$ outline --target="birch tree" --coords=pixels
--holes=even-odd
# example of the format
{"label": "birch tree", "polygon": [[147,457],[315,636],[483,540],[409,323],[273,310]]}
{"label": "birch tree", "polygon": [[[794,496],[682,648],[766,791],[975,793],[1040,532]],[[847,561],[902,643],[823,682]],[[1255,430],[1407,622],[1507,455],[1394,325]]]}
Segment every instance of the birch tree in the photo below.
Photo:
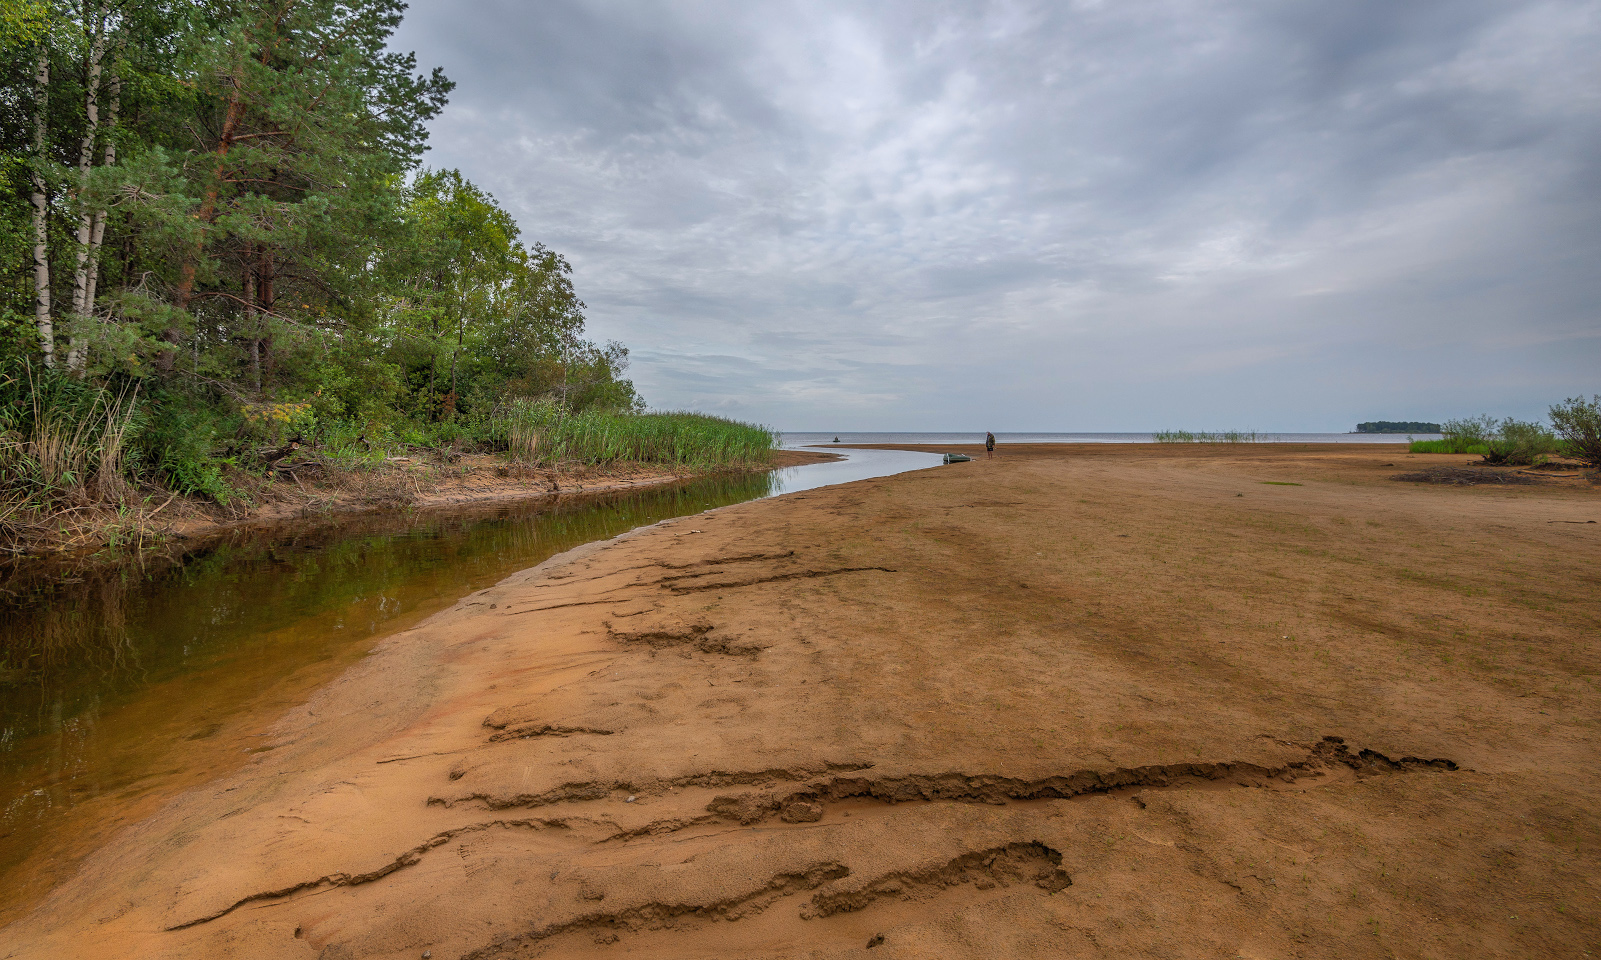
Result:
{"label": "birch tree", "polygon": [[[431,76],[414,75],[414,59],[385,48],[404,6],[397,0],[275,0],[241,4],[218,38],[200,51],[196,77],[211,122],[193,125],[196,143],[181,172],[196,203],[187,224],[171,298],[174,322],[163,331],[158,369],[172,371],[185,328],[203,306],[219,317],[231,312],[241,317],[240,330],[215,331],[221,337],[248,340],[259,362],[271,367],[272,331],[280,326],[307,328],[324,324],[348,293],[340,284],[363,287],[361,239],[373,233],[364,226],[393,215],[391,183],[420,155],[426,136],[423,124],[440,109],[451,85],[437,69]],[[247,273],[253,290],[248,302],[243,294]]]}
{"label": "birch tree", "polygon": [[90,175],[100,123],[99,95],[105,55],[108,11],[105,7],[84,0],[82,25],[87,37],[84,125],[78,154],[76,187],[73,198],[77,216],[74,282],[70,328],[72,332],[67,362],[68,370],[82,372],[82,329],[93,307],[89,281],[94,216],[88,195]]}
{"label": "birch tree", "polygon": [[48,28],[39,38],[35,55],[33,121],[34,136],[30,170],[32,190],[30,196],[33,232],[34,311],[41,354],[46,367],[54,366],[54,332],[51,297],[51,276],[49,254],[49,223],[50,201],[48,176],[49,162],[49,121],[51,62]]}
{"label": "birch tree", "polygon": [[217,438],[235,437],[247,406],[317,398],[319,415],[470,422],[507,394],[555,396],[573,403],[631,406],[637,399],[622,374],[627,349],[585,340],[583,311],[566,260],[538,243],[524,243],[510,214],[456,171],[414,173],[426,141],[425,124],[442,106],[451,84],[387,47],[404,5],[389,0],[0,0],[0,384],[21,382],[19,363],[43,377],[75,376],[80,390],[136,377],[162,451],[151,449],[147,463],[200,462]]}

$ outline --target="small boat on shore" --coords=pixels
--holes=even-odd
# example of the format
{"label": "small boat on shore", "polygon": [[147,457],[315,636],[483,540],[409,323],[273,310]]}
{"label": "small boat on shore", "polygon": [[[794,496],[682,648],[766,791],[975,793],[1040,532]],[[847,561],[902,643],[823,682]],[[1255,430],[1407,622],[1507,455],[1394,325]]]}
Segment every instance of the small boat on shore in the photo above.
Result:
{"label": "small boat on shore", "polygon": [[945,453],[943,463],[947,464],[963,462],[968,462],[973,459],[969,456],[957,453]]}

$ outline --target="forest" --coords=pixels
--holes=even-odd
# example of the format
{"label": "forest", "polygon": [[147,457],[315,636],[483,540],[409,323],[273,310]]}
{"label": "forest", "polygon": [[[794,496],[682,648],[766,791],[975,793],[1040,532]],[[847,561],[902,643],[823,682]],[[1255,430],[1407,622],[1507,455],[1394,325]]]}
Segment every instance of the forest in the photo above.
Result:
{"label": "forest", "polygon": [[621,343],[592,343],[569,264],[559,253],[523,238],[515,220],[490,195],[457,172],[423,167],[428,123],[445,105],[453,83],[387,46],[405,8],[398,0],[207,0],[178,4],[141,0],[8,0],[0,12],[0,141],[0,482],[14,513],[75,484],[78,499],[122,495],[139,483],[224,501],[231,471],[251,470],[256,450],[287,442],[357,446],[505,443],[507,411],[618,416],[641,413],[645,406],[624,373],[629,352]]}

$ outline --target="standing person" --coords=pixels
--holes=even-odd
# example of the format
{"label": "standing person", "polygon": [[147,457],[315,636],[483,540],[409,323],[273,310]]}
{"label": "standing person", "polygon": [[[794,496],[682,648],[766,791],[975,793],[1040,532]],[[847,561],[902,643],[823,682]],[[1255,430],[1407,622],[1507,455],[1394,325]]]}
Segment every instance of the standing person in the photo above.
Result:
{"label": "standing person", "polygon": [[993,433],[987,431],[985,444],[987,453],[987,458],[993,458],[996,441]]}

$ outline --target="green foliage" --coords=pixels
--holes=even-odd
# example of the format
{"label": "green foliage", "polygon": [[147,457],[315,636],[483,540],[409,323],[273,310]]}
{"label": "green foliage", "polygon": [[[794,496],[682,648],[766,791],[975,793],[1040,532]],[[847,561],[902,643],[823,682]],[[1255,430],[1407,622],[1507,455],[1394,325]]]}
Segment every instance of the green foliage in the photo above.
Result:
{"label": "green foliage", "polygon": [[359,470],[375,468],[383,464],[387,451],[399,445],[389,430],[383,428],[371,429],[350,421],[319,421],[316,427],[314,443],[318,457],[345,470]]}
{"label": "green foliage", "polygon": [[446,421],[462,414],[484,414],[508,397],[554,396],[573,407],[642,408],[630,382],[620,377],[627,364],[627,348],[613,342],[601,348],[583,338],[583,303],[575,296],[566,259],[539,244],[524,248],[516,223],[494,200],[455,171],[422,171],[406,189],[403,207],[408,243],[383,265],[395,278],[393,293],[381,304],[378,330],[393,345],[388,357],[405,378],[403,407],[415,418]]}
{"label": "green foliage", "polygon": [[47,32],[49,25],[49,4],[43,0],[5,0],[0,6],[0,53],[9,53],[23,49],[38,42]]}
{"label": "green foliage", "polygon": [[1557,437],[1543,424],[1519,421],[1514,418],[1499,420],[1489,414],[1447,421],[1442,427],[1443,439],[1438,441],[1412,441],[1409,451],[1417,453],[1475,454],[1492,464],[1529,465],[1540,463],[1559,450]]}
{"label": "green foliage", "polygon": [[135,445],[152,469],[153,477],[178,494],[202,496],[225,505],[237,495],[224,478],[223,471],[233,460],[219,455],[222,440],[238,432],[237,418],[228,415],[215,404],[195,401],[200,398],[169,393],[153,399],[151,420],[135,441]]}
{"label": "green foliage", "polygon": [[303,438],[314,431],[317,419],[311,401],[293,402],[245,403],[242,410],[246,430],[250,435],[269,442],[278,443],[291,438]]}
{"label": "green foliage", "polygon": [[1549,415],[1555,431],[1563,440],[1563,453],[1580,460],[1593,467],[1601,468],[1601,395],[1594,395],[1588,401],[1582,396],[1569,398],[1563,403],[1554,405],[1550,408]]}
{"label": "green foliage", "polygon": [[1486,414],[1476,417],[1448,420],[1443,426],[1441,432],[1445,440],[1459,442],[1465,444],[1485,444],[1499,430],[1499,420]]}
{"label": "green foliage", "polygon": [[1164,430],[1153,433],[1154,441],[1160,443],[1227,443],[1231,444],[1259,442],[1260,438],[1256,431],[1193,432],[1182,430]]}
{"label": "green foliage", "polygon": [[[231,468],[255,469],[260,446],[299,437],[325,457],[352,465],[380,463],[385,448],[481,444],[510,403],[541,401],[570,412],[644,409],[626,372],[627,347],[590,342],[570,266],[560,254],[522,239],[514,218],[457,171],[418,170],[429,120],[441,109],[452,84],[438,71],[418,72],[413,57],[388,48],[405,6],[398,0],[200,0],[194,3],[9,0],[0,13],[0,160],[0,362],[39,372],[39,392],[21,406],[43,410],[4,427],[13,454],[33,442],[36,420],[53,437],[68,424],[87,452],[105,435],[106,399],[138,393],[140,401],[118,443],[122,477],[224,502],[239,495],[226,480]],[[54,371],[49,371],[34,316],[32,191],[43,184]],[[4,496],[18,494],[27,456],[7,460]],[[50,71],[42,96],[33,79],[41,56]],[[98,239],[85,246],[81,231],[97,222]],[[89,126],[89,99],[97,103],[98,126]],[[90,169],[78,166],[87,141]]]}
{"label": "green foliage", "polygon": [[1487,441],[1488,451],[1483,458],[1490,463],[1517,465],[1532,465],[1543,462],[1552,454],[1557,452],[1557,437],[1541,423],[1519,421],[1507,417]]}

